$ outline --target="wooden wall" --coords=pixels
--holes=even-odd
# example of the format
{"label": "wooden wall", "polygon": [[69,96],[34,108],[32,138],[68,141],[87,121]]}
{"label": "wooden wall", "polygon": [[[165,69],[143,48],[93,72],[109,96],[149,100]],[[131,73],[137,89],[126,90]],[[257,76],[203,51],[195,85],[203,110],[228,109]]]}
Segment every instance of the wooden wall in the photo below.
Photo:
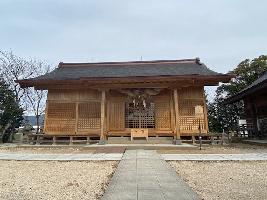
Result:
{"label": "wooden wall", "polygon": [[51,134],[63,134],[73,135],[77,134],[82,135],[89,135],[87,134],[100,135],[100,119],[101,121],[100,111],[101,101],[100,96],[100,92],[92,90],[49,90],[48,93],[46,112],[45,125],[44,133]]}
{"label": "wooden wall", "polygon": [[[77,134],[82,135],[100,135],[101,123],[101,92],[94,90],[49,90],[48,95],[46,111],[45,126],[44,130],[46,134],[52,134],[73,135]],[[202,134],[208,132],[206,107],[204,98],[203,87],[188,87],[186,88],[178,89],[178,98],[179,114],[178,119],[181,136],[186,135],[198,134],[199,119],[195,115],[195,106],[200,105],[204,107],[205,114],[201,121]],[[153,97],[153,101],[155,109],[155,128],[149,130],[149,135],[174,135],[175,126],[175,119],[173,90],[167,88],[158,95]],[[113,90],[107,92],[106,109],[106,120],[105,132],[109,135],[130,135],[130,129],[125,127],[125,104],[127,97]]]}

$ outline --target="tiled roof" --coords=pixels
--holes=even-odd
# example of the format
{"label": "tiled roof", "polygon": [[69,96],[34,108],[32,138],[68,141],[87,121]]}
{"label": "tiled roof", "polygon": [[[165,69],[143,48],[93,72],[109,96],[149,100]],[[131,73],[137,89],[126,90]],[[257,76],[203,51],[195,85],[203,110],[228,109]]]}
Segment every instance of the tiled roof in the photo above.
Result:
{"label": "tiled roof", "polygon": [[183,75],[181,76],[194,75],[210,76],[223,75],[209,69],[202,63],[197,59],[186,59],[184,60],[168,60],[146,61],[120,62],[112,62],[90,63],[60,63],[58,68],[51,72],[41,76],[31,79],[32,80],[74,80],[84,78],[114,78],[137,77],[142,77],[165,76],[176,76]]}

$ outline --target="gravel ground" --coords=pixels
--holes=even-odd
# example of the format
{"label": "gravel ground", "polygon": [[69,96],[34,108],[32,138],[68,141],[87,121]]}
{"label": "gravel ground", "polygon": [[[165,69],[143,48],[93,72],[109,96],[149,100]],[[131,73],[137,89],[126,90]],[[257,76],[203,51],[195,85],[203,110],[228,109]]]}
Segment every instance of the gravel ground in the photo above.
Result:
{"label": "gravel ground", "polygon": [[46,161],[0,161],[0,199],[7,200],[29,200],[34,199],[57,200],[61,199],[63,200],[84,199],[93,200],[98,199],[103,193],[109,180],[114,172],[118,162],[114,161],[84,162],[68,162]]}
{"label": "gravel ground", "polygon": [[235,162],[231,161],[219,162],[203,162],[181,161],[169,161],[170,165],[176,169],[177,173],[205,200],[246,200],[250,199],[257,200],[263,200],[267,199],[267,162],[253,161],[248,162],[248,161]]}
{"label": "gravel ground", "polygon": [[234,144],[226,145],[203,145],[202,150],[199,150],[199,148],[194,149],[190,149],[186,150],[187,149],[177,150],[158,150],[157,152],[161,154],[236,154],[255,153],[267,153],[267,147],[265,146],[261,146],[246,144],[236,143],[232,143]]}

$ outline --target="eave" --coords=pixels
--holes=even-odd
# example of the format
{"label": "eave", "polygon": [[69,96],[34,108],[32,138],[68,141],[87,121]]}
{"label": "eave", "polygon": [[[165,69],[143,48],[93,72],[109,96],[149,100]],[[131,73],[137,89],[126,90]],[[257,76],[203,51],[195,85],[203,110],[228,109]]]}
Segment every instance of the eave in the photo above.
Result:
{"label": "eave", "polygon": [[254,94],[255,93],[261,91],[259,90],[263,90],[267,88],[267,81],[263,82],[259,83],[261,84],[255,85],[255,86],[243,91],[242,91],[239,93],[226,99],[223,103],[224,104],[231,104],[239,101],[242,100],[247,97]]}
{"label": "eave", "polygon": [[46,89],[56,87],[64,87],[68,86],[73,87],[86,87],[90,88],[107,87],[105,88],[114,87],[123,87],[121,86],[129,87],[129,85],[134,85],[135,88],[138,84],[141,86],[151,85],[151,87],[158,85],[165,84],[166,87],[170,87],[172,85],[177,84],[181,84],[192,85],[196,84],[208,86],[218,85],[219,82],[228,82],[235,76],[227,74],[225,75],[208,76],[198,75],[192,75],[166,76],[136,77],[129,77],[113,78],[107,77],[95,78],[91,78],[83,77],[79,79],[69,80],[45,80],[27,79],[15,81],[23,88],[30,87],[34,87],[37,89]]}

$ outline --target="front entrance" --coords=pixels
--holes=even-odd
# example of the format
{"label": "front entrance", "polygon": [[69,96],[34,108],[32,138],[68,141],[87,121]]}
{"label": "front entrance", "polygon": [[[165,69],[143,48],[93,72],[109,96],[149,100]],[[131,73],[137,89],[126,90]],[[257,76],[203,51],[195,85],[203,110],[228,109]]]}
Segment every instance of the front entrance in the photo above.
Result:
{"label": "front entrance", "polygon": [[107,106],[107,118],[108,122],[107,127],[107,132],[108,136],[131,136],[131,129],[148,129],[149,136],[173,136],[172,124],[173,125],[172,121],[173,117],[171,100],[171,96],[169,90],[162,90],[160,94],[152,89],[148,90],[149,89],[129,90],[117,91],[111,91],[108,99]]}
{"label": "front entrance", "polygon": [[147,103],[146,107],[137,107],[133,104],[135,103],[126,103],[125,108],[125,128],[155,128],[155,104],[153,103]]}

